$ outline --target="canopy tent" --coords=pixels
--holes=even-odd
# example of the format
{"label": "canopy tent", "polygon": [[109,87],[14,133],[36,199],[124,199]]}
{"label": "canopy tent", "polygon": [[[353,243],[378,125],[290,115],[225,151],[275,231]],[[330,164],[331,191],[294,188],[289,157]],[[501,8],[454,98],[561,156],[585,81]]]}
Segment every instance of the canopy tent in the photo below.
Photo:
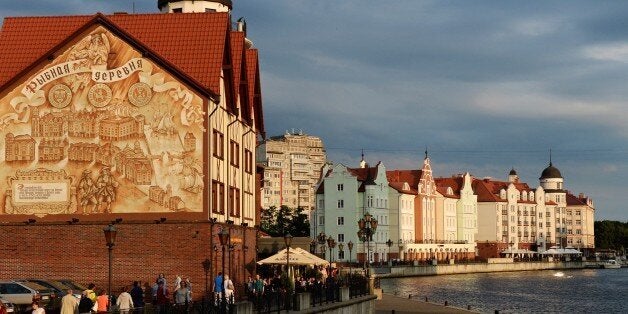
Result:
{"label": "canopy tent", "polygon": [[578,255],[583,253],[573,248],[555,248],[553,247],[548,250],[541,253],[541,254],[546,255],[568,255],[573,254]]}
{"label": "canopy tent", "polygon": [[[300,248],[296,247],[290,249],[290,265],[324,265],[328,264],[328,261],[318,257]],[[285,265],[287,262],[287,250],[283,249],[274,255],[262,260],[257,262],[257,263],[261,265],[266,264],[276,264]]]}

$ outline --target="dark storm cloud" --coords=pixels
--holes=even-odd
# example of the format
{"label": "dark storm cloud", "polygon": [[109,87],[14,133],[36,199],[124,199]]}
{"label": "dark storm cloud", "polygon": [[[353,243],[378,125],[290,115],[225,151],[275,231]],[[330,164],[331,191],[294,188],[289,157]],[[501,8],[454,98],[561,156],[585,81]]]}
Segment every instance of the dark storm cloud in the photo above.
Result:
{"label": "dark storm cloud", "polygon": [[[323,138],[331,160],[356,166],[363,148],[371,164],[381,159],[388,168],[415,168],[420,165],[425,147],[429,147],[436,175],[443,176],[468,171],[475,175],[504,179],[513,165],[525,181],[537,186],[539,173],[548,164],[548,148],[553,148],[554,162],[566,178],[565,185],[575,193],[582,191],[593,197],[597,206],[596,217],[625,220],[626,187],[628,144],[628,3],[616,1],[381,1],[283,0],[279,1],[234,0],[233,18],[246,17],[249,36],[260,51],[265,121],[269,135],[276,135],[295,128]],[[134,2],[136,12],[157,12],[156,0],[116,1],[31,1],[2,1],[2,16],[131,12]]]}

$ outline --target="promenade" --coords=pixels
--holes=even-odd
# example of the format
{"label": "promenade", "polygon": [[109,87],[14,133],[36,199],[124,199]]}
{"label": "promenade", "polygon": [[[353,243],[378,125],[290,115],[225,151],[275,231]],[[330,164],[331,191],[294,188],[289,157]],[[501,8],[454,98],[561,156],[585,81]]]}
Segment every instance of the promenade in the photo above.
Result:
{"label": "promenade", "polygon": [[394,311],[395,314],[414,313],[466,313],[464,314],[473,313],[479,313],[462,309],[433,303],[420,301],[415,299],[411,299],[399,297],[388,294],[382,294],[382,300],[375,300],[375,309],[377,314],[391,313]]}

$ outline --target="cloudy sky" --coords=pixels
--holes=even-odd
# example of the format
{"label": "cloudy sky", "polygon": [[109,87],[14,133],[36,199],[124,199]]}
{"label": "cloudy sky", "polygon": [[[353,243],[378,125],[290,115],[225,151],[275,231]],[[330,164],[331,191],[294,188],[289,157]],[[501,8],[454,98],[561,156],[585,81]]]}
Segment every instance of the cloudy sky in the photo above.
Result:
{"label": "cloudy sky", "polygon": [[[420,166],[426,146],[437,177],[468,171],[478,177],[491,177],[505,180],[512,166],[517,170],[521,179],[536,187],[541,172],[548,164],[550,147],[554,165],[562,171],[566,187],[575,194],[583,192],[593,198],[597,209],[595,218],[628,221],[628,180],[628,1],[439,1],[293,0],[234,0],[233,18],[245,17],[248,24],[248,35],[260,51],[265,121],[268,135],[278,135],[293,129],[321,137],[326,145],[329,160],[356,167],[363,149],[370,164],[381,160],[388,169],[415,169]],[[28,0],[14,1],[0,0],[0,16],[79,14],[120,11],[157,13],[156,0]]]}

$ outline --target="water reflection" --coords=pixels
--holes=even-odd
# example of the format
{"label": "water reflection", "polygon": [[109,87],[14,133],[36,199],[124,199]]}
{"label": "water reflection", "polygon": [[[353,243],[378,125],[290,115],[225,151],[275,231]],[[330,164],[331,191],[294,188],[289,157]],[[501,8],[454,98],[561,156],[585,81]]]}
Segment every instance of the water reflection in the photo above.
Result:
{"label": "water reflection", "polygon": [[462,307],[469,305],[474,309],[489,313],[499,309],[501,313],[607,313],[626,313],[628,306],[628,269],[588,269],[586,270],[565,270],[562,277],[553,276],[557,271],[542,271],[487,273],[460,275],[451,275],[390,279],[384,279],[381,283],[385,293],[396,293],[406,298],[411,293],[415,298],[423,300],[427,297],[430,301],[441,303],[447,301],[451,305]]}

